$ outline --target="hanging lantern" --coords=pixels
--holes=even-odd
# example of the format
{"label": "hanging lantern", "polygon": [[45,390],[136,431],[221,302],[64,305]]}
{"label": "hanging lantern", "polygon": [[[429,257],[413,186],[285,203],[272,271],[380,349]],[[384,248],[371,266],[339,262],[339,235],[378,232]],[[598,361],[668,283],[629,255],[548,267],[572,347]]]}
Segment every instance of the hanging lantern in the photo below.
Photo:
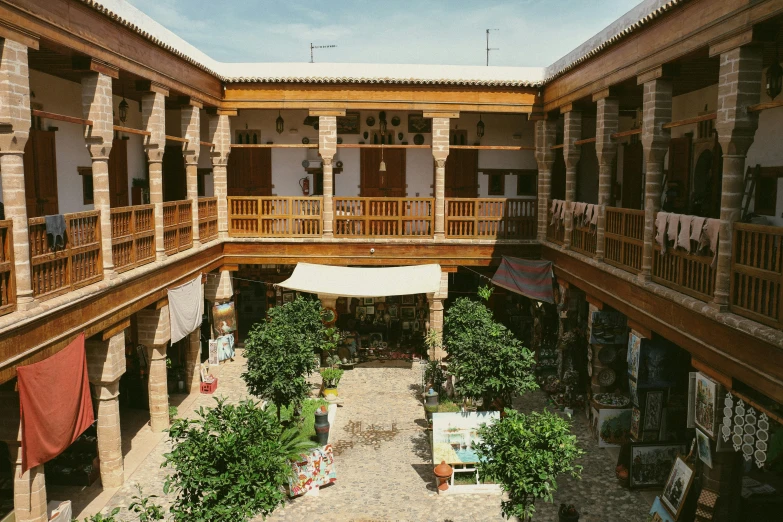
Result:
{"label": "hanging lantern", "polygon": [[780,93],[783,86],[783,68],[780,64],[776,53],[775,61],[768,69],[766,75],[766,93],[769,95],[770,99],[774,99]]}
{"label": "hanging lantern", "polygon": [[276,131],[279,135],[280,134],[284,131],[284,122],[279,110],[278,118],[277,116],[276,123]]}
{"label": "hanging lantern", "polygon": [[126,122],[128,111],[129,105],[124,96],[119,104],[118,109],[119,107],[119,119],[122,124]]}
{"label": "hanging lantern", "polygon": [[485,126],[480,113],[480,119],[478,123],[477,124],[476,130],[477,138],[480,139],[483,137],[485,130]]}
{"label": "hanging lantern", "polygon": [[383,159],[383,144],[381,148],[382,155],[379,168],[379,172],[386,172],[386,165]]}

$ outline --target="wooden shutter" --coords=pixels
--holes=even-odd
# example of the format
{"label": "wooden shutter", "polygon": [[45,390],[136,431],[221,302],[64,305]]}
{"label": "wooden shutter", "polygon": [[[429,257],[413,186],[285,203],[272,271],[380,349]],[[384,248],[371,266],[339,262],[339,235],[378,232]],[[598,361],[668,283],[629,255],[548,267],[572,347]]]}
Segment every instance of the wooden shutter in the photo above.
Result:
{"label": "wooden shutter", "polygon": [[109,172],[110,200],[110,206],[114,208],[128,206],[128,175],[127,148],[128,140],[114,139],[110,153],[108,166]]}

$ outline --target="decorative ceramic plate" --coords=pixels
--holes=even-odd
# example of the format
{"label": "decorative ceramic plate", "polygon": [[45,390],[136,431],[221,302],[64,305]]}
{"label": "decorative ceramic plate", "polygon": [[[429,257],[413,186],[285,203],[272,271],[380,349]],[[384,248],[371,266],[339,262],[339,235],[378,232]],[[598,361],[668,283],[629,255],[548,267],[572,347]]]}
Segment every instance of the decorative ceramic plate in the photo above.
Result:
{"label": "decorative ceramic plate", "polygon": [[391,124],[396,127],[399,126],[400,122],[400,118],[398,116],[394,116],[391,120]]}
{"label": "decorative ceramic plate", "polygon": [[374,126],[376,121],[374,117],[372,116],[368,116],[366,120],[366,123],[368,127],[372,127]]}
{"label": "decorative ceramic plate", "polygon": [[343,162],[339,160],[335,163],[335,166],[338,168],[342,168],[343,166]]}
{"label": "decorative ceramic plate", "polygon": [[610,393],[598,393],[593,396],[594,401],[599,404],[603,405],[621,407],[625,406],[631,403],[628,397],[621,395],[617,395]]}
{"label": "decorative ceramic plate", "polygon": [[310,142],[309,138],[307,137],[303,137],[302,139],[302,143],[305,144],[309,144]]}
{"label": "decorative ceramic plate", "polygon": [[337,313],[335,309],[330,307],[327,307],[322,309],[321,315],[321,319],[324,324],[327,325],[333,324],[337,319]]}
{"label": "decorative ceramic plate", "polygon": [[424,138],[422,134],[416,134],[414,137],[414,144],[418,145],[422,145],[424,142]]}
{"label": "decorative ceramic plate", "polygon": [[598,358],[601,363],[605,365],[609,365],[616,359],[617,355],[617,351],[614,346],[608,345],[602,347],[598,353]]}
{"label": "decorative ceramic plate", "polygon": [[337,144],[342,144],[343,142],[343,138],[341,137],[337,137]]}
{"label": "decorative ceramic plate", "polygon": [[598,380],[599,384],[603,387],[608,387],[614,384],[616,379],[616,375],[614,371],[610,368],[605,368],[600,372],[598,376]]}
{"label": "decorative ceramic plate", "polygon": [[404,136],[402,132],[399,132],[397,136],[398,138],[398,140],[402,141]]}
{"label": "decorative ceramic plate", "polygon": [[366,131],[364,131],[363,135],[364,139],[368,139],[369,135],[370,134]]}

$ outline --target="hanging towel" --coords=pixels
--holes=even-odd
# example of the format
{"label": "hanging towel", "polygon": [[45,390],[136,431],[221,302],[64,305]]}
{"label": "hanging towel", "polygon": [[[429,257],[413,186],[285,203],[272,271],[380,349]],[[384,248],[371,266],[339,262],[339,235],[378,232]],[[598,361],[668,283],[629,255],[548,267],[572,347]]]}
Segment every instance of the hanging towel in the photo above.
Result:
{"label": "hanging towel", "polygon": [[20,406],[22,439],[22,467],[25,471],[53,459],[74,442],[94,421],[93,409],[88,376],[83,332],[64,349],[40,362],[17,367]]}
{"label": "hanging towel", "polygon": [[565,201],[561,199],[559,213],[559,218],[562,222],[565,218],[566,210],[569,204]]}
{"label": "hanging towel", "polygon": [[656,226],[656,241],[660,247],[662,256],[666,251],[666,229],[668,217],[668,213],[664,212],[659,212],[657,215],[655,224]]}
{"label": "hanging towel", "polygon": [[203,311],[203,302],[201,279],[201,274],[192,281],[176,288],[168,290],[168,295],[170,319],[171,341],[172,344],[180,340],[201,326]]}
{"label": "hanging towel", "polygon": [[598,205],[594,205],[593,213],[591,219],[591,224],[597,226],[599,214],[601,207]]}
{"label": "hanging towel", "polygon": [[713,254],[713,264],[716,260],[718,251],[720,227],[720,219],[706,219],[705,229],[707,241],[707,245],[709,249]]}
{"label": "hanging towel", "polygon": [[698,250],[702,247],[701,243],[703,231],[706,220],[706,218],[702,217],[694,216],[692,221],[691,228],[691,234],[690,239],[696,242],[696,249]]}
{"label": "hanging towel", "polygon": [[668,217],[668,231],[667,238],[669,242],[671,242],[672,247],[676,247],[678,234],[679,230],[679,221],[680,215],[671,213]]}
{"label": "hanging towel", "polygon": [[584,226],[590,224],[594,210],[594,205],[592,204],[587,204],[583,222]]}
{"label": "hanging towel", "polygon": [[551,206],[552,214],[552,219],[550,223],[550,225],[554,225],[554,224],[558,217],[558,213],[559,205],[560,200],[554,199],[552,201],[552,208]]}
{"label": "hanging towel", "polygon": [[681,229],[678,238],[676,246],[684,249],[688,252],[692,251],[690,242],[692,219],[693,221],[693,216],[685,215],[680,215],[680,223]]}
{"label": "hanging towel", "polygon": [[65,246],[66,223],[64,217],[61,213],[56,215],[49,215],[45,216],[45,226],[50,248],[55,251],[57,250],[58,243],[63,250]]}

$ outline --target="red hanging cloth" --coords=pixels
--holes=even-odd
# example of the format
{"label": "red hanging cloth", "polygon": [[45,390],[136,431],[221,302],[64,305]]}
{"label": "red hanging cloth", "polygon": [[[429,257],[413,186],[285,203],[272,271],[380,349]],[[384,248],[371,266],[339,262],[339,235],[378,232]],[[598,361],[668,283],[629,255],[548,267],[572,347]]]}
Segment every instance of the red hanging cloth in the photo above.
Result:
{"label": "red hanging cloth", "polygon": [[56,457],[76,440],[94,421],[87,369],[84,334],[82,333],[64,349],[41,362],[17,368],[22,434],[22,467],[25,472]]}

